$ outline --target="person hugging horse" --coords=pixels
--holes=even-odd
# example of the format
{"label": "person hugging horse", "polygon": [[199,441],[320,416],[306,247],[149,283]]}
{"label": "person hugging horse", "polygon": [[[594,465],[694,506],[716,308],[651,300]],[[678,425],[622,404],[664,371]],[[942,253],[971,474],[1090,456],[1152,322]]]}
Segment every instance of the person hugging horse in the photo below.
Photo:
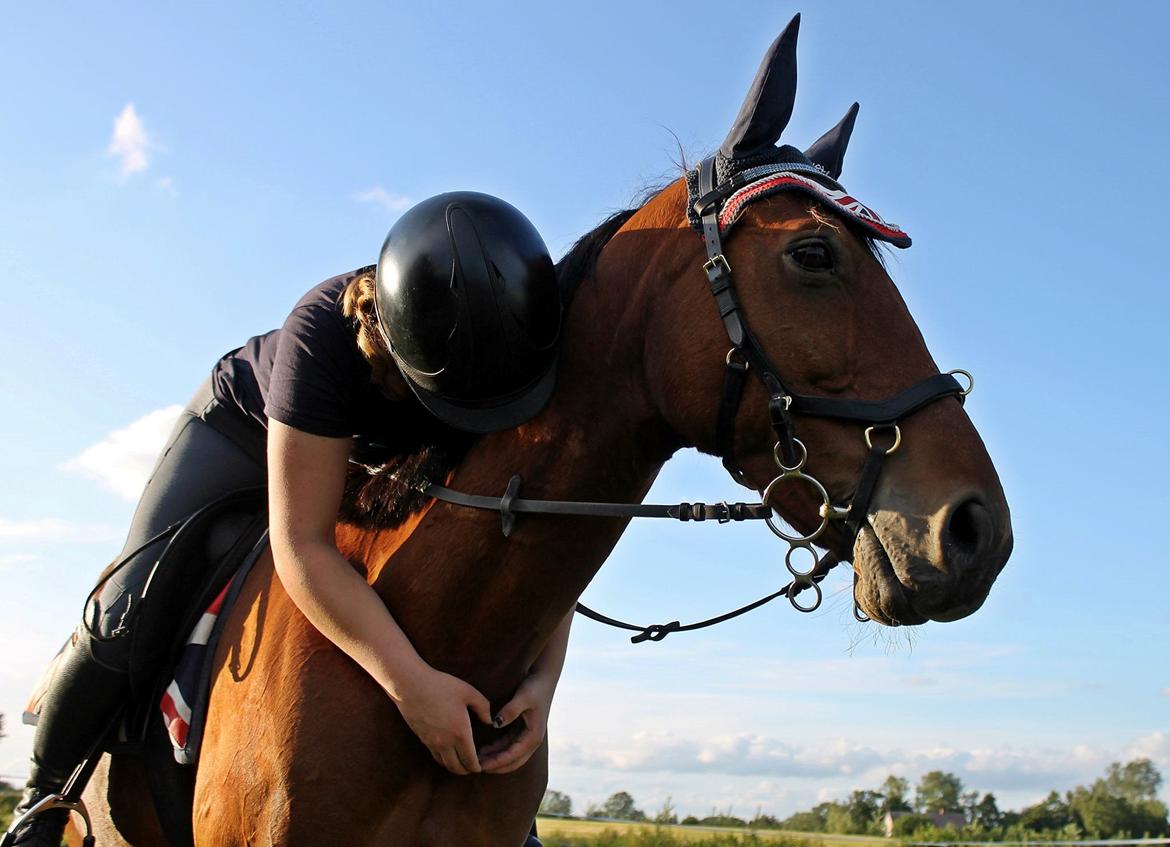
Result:
{"label": "person hugging horse", "polygon": [[[59,847],[70,811],[49,806],[104,736],[129,696],[129,642],[166,528],[231,491],[264,485],[268,490],[270,544],[279,578],[298,608],[316,628],[375,679],[435,761],[454,774],[509,773],[523,766],[543,742],[547,718],[565,655],[572,613],[565,619],[510,701],[494,716],[488,700],[470,684],[432,667],[419,656],[378,595],[335,546],[335,529],[354,445],[375,442],[384,457],[412,455],[422,445],[441,444],[454,454],[466,449],[479,434],[508,429],[529,420],[545,406],[554,389],[562,304],[552,260],[537,230],[517,209],[496,197],[457,191],[427,199],[406,212],[389,232],[376,265],[324,280],[304,294],[281,328],[255,337],[221,358],[180,416],[138,502],[123,551],[90,596],[82,621],[64,647],[41,705],[28,784],[15,813],[14,846]],[[521,719],[516,731],[478,752],[471,733],[473,719],[500,728]],[[178,633],[156,632],[151,638],[170,640]],[[534,828],[527,845],[539,845]]]}

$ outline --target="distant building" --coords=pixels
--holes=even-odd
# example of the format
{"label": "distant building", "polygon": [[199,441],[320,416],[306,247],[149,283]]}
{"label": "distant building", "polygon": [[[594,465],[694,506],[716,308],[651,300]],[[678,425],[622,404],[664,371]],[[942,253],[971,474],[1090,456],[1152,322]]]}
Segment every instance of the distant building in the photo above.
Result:
{"label": "distant building", "polygon": [[[967,824],[965,814],[952,812],[938,812],[938,813],[922,815],[936,828],[945,828],[950,827],[958,829]],[[899,811],[897,812],[888,812],[883,819],[883,830],[886,837],[892,837],[894,830],[895,822],[899,819],[918,814],[914,812]]]}

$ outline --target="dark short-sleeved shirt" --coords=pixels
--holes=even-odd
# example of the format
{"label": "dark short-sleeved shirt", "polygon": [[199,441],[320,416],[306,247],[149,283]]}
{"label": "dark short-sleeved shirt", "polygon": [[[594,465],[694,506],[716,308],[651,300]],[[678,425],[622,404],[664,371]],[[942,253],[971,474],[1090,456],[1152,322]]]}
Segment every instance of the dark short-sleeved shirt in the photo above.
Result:
{"label": "dark short-sleeved shirt", "polygon": [[428,440],[427,433],[446,426],[430,415],[414,397],[391,401],[372,380],[372,369],[358,347],[356,322],[343,314],[341,300],[346,286],[360,270],[328,279],[309,290],[292,310],[282,327],[252,338],[217,361],[212,377],[213,391],[220,403],[238,410],[265,429],[270,418],[304,432],[327,437],[355,437],[377,441],[405,450]]}

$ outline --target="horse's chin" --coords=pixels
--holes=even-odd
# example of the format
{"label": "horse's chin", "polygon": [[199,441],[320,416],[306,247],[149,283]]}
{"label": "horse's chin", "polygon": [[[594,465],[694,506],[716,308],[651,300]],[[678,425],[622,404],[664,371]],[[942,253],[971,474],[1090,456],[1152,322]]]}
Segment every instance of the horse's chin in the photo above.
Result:
{"label": "horse's chin", "polygon": [[860,532],[854,544],[853,553],[853,566],[858,578],[855,590],[855,598],[862,611],[873,621],[888,626],[918,625],[927,621],[928,617],[914,608],[911,590],[901,581],[892,561],[873,528],[867,525]]}

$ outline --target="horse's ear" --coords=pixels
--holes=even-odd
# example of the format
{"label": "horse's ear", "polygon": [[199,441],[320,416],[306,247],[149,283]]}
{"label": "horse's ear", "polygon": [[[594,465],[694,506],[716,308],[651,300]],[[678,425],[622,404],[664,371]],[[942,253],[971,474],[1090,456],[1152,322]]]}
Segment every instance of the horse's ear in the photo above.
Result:
{"label": "horse's ear", "polygon": [[820,166],[834,179],[838,179],[842,171],[844,156],[852,133],[860,105],[855,102],[838,124],[823,135],[805,151],[805,155],[815,164]]}
{"label": "horse's ear", "polygon": [[740,158],[771,149],[779,139],[792,114],[797,84],[796,47],[800,18],[798,13],[773,43],[766,54],[730,132],[720,147],[720,154],[729,159]]}

